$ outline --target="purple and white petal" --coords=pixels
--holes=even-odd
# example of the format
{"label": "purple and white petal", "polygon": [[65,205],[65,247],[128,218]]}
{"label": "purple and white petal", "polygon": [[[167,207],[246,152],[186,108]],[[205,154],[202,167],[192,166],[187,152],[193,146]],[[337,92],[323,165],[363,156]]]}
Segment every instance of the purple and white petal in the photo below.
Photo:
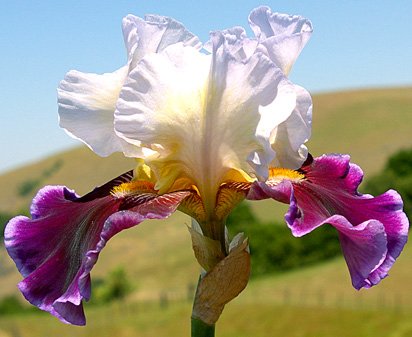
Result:
{"label": "purple and white petal", "polygon": [[325,220],[325,223],[331,224],[338,230],[340,242],[344,257],[348,266],[354,288],[359,289],[373,285],[370,281],[371,276],[382,264],[388,254],[387,240],[387,236],[384,225],[380,221],[374,220],[369,220],[355,226],[348,221],[345,217],[339,215],[335,215]]}
{"label": "purple and white petal", "polygon": [[177,192],[159,196],[153,193],[117,198],[109,193],[113,182],[125,182],[132,176],[128,173],[80,198],[64,186],[48,186],[39,191],[31,207],[32,219],[21,216],[13,218],[5,227],[5,241],[6,249],[24,278],[19,284],[19,288],[27,300],[41,309],[49,312],[64,322],[77,325],[85,325],[85,319],[82,302],[89,299],[91,292],[90,271],[96,262],[100,252],[111,237],[123,230],[137,225],[145,219],[164,219],[175,211],[182,200],[188,196],[190,192]]}
{"label": "purple and white petal", "polygon": [[[66,323],[81,325],[85,324],[83,309],[81,303],[82,298],[88,299],[90,294],[90,282],[79,285],[79,278],[81,273],[83,256],[86,252],[97,244],[104,223],[108,216],[118,210],[118,202],[111,203],[111,197],[102,198],[86,203],[78,203],[74,201],[76,197],[73,193],[62,186],[48,186],[39,191],[31,207],[36,210],[31,219],[24,217],[16,217],[7,224],[5,231],[5,244],[9,254],[15,262],[18,269],[24,278],[19,284],[19,289],[28,301],[43,310],[48,311]],[[68,305],[55,307],[55,302],[59,302],[62,298]]]}
{"label": "purple and white petal", "polygon": [[[407,241],[409,222],[404,212],[402,199],[396,191],[391,190],[379,196],[375,197],[360,194],[357,189],[363,178],[363,173],[358,166],[350,163],[348,155],[326,155],[313,159],[309,158],[299,171],[305,178],[293,180],[286,178],[279,182],[274,176],[265,183],[257,182],[253,184],[248,196],[249,199],[273,198],[282,202],[288,197],[290,206],[285,218],[294,235],[301,236],[326,223],[330,224],[336,228],[340,235],[343,252],[347,261],[355,288],[368,287],[375,285],[383,278],[387,276],[389,270],[401,252]],[[360,245],[356,243],[360,239],[370,243]],[[385,241],[385,251],[381,245]],[[384,230],[385,238],[381,235]]]}

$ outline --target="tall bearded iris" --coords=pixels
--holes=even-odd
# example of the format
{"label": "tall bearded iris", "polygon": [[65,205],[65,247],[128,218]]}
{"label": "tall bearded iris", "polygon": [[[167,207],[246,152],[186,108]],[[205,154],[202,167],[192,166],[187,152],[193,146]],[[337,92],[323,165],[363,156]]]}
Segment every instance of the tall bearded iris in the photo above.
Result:
{"label": "tall bearded iris", "polygon": [[236,204],[245,199],[254,200],[269,198],[291,205],[285,218],[294,235],[301,236],[324,224],[330,224],[339,232],[342,248],[355,288],[370,287],[385,277],[407,240],[408,221],[402,210],[402,200],[396,191],[390,191],[376,198],[357,192],[363,172],[344,155],[328,155],[312,159],[304,145],[310,136],[312,107],[311,97],[306,90],[293,83],[286,77],[312,32],[311,22],[301,17],[274,13],[265,6],[252,11],[248,19],[255,36],[251,39],[240,26],[211,33],[209,41],[202,46],[196,37],[173,19],[148,15],[144,20],[130,15],[123,20],[123,30],[128,56],[127,64],[116,72],[100,75],[69,71],[58,90],[60,124],[70,135],[81,140],[99,155],[105,156],[117,151],[138,160],[135,168],[82,197],[63,186],[47,186],[34,198],[31,210],[32,218],[16,217],[6,226],[5,239],[7,249],[24,278],[18,287],[30,302],[66,322],[80,325],[85,323],[82,300],[90,297],[90,272],[104,246],[113,235],[146,219],[165,218],[178,209],[194,218],[191,234],[195,255],[204,270],[195,300],[194,318],[212,327],[226,303],[239,294],[247,284],[250,268],[247,240],[240,234],[229,243],[225,230],[225,220]]}

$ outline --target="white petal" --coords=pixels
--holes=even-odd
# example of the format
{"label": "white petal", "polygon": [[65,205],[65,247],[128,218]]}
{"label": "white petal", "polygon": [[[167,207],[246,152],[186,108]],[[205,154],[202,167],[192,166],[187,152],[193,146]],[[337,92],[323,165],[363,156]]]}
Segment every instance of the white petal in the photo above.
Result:
{"label": "white petal", "polygon": [[295,86],[290,82],[285,79],[283,79],[278,86],[275,99],[269,104],[260,107],[259,110],[261,117],[255,133],[262,143],[263,151],[259,151],[252,154],[249,158],[250,163],[256,170],[257,175],[265,181],[268,173],[267,168],[273,161],[277,153],[272,151],[273,134],[281,124],[291,117],[292,113],[296,107],[297,96]]}
{"label": "white petal", "polygon": [[291,115],[273,131],[271,138],[272,148],[275,150],[276,154],[275,160],[272,162],[271,166],[281,167],[293,169],[299,168],[305,160],[308,152],[306,147],[304,144],[309,139],[311,134],[312,114],[312,100],[310,95],[304,88],[295,85],[294,87],[296,92],[296,106]]}
{"label": "white petal", "polygon": [[66,130],[69,135],[82,141],[100,156],[107,156],[116,151],[123,151],[128,155],[142,155],[140,148],[132,146],[118,137],[114,131],[114,113],[116,104],[120,91],[129,71],[134,68],[137,63],[145,54],[159,52],[169,45],[180,41],[200,48],[200,43],[196,36],[189,32],[178,22],[170,18],[158,16],[146,16],[144,20],[134,16],[129,15],[123,19],[123,33],[128,55],[128,65],[112,73],[101,74],[103,75],[70,71],[59,85],[58,92],[58,98],[60,126]]}
{"label": "white petal", "polygon": [[123,20],[123,32],[125,44],[129,55],[130,68],[133,69],[140,60],[148,53],[156,53],[160,52],[170,45],[181,42],[186,45],[195,47],[201,49],[201,44],[198,38],[190,32],[179,22],[171,18],[155,15],[146,15],[144,19],[131,15],[127,15]]}
{"label": "white petal", "polygon": [[280,67],[285,74],[289,73],[291,68],[305,45],[309,39],[312,32],[312,25],[310,21],[300,16],[292,16],[284,14],[274,13],[267,7],[264,6],[254,9],[249,16],[249,23],[260,43],[267,51],[268,56]]}
{"label": "white petal", "polygon": [[246,61],[239,61],[225,49],[224,36],[217,34],[213,39],[214,50],[212,55],[201,54],[193,48],[174,45],[166,49],[164,53],[149,55],[143,59],[132,73],[121,93],[115,116],[115,129],[122,138],[135,145],[143,144],[158,152],[159,158],[151,163],[158,175],[162,176],[162,170],[167,168],[168,174],[173,170],[189,176],[197,185],[203,196],[212,194],[222,181],[224,175],[232,168],[251,171],[246,160],[249,154],[261,148],[261,141],[256,136],[255,132],[260,119],[259,106],[271,103],[275,98],[277,86],[283,75],[279,69],[263,55],[255,54]]}
{"label": "white petal", "polygon": [[248,38],[245,31],[243,27],[236,26],[232,28],[217,32],[211,32],[211,39],[204,44],[204,49],[211,53],[213,48],[212,38],[216,35],[223,35],[225,40],[225,46],[226,50],[239,60],[247,60],[256,50],[258,43],[257,39],[252,39]]}
{"label": "white petal", "polygon": [[113,124],[115,107],[118,96],[127,74],[127,67],[124,67],[112,73],[107,73],[102,75],[72,71],[68,72],[58,88],[58,102],[59,122],[61,127],[71,136],[82,141],[100,156],[107,156],[116,151],[122,151],[122,143],[128,145],[115,134]]}

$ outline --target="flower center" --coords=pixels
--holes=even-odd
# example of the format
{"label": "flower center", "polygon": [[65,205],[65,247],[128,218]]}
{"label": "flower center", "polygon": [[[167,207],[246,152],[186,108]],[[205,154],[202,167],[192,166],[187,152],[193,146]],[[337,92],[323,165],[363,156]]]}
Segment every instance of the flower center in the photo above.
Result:
{"label": "flower center", "polygon": [[304,174],[300,173],[297,171],[289,169],[276,167],[272,167],[270,168],[269,169],[269,176],[268,180],[269,180],[273,183],[279,183],[283,180],[288,180],[293,182],[297,182],[302,180],[306,178],[305,177]]}
{"label": "flower center", "polygon": [[131,195],[143,193],[148,193],[153,192],[154,184],[150,182],[144,181],[133,181],[129,182],[123,183],[117,186],[114,186],[111,192],[112,196],[117,199],[121,199]]}

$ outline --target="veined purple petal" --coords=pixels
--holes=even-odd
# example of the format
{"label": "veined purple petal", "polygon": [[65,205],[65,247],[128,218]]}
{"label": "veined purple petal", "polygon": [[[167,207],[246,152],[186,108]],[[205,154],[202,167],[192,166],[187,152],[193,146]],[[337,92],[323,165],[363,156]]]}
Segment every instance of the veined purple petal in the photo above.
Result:
{"label": "veined purple petal", "polygon": [[300,180],[285,180],[278,182],[269,180],[265,183],[260,182],[254,183],[248,195],[249,199],[273,198],[284,203],[287,195],[290,206],[285,218],[294,235],[301,236],[326,223],[331,224],[339,231],[342,249],[350,271],[354,287],[358,289],[375,285],[385,277],[402,250],[407,241],[409,222],[403,210],[403,203],[400,196],[396,191],[390,190],[383,194],[376,197],[360,194],[357,189],[363,178],[363,172],[358,166],[349,162],[350,158],[346,155],[324,155],[306,163],[299,171],[306,177]]}
{"label": "veined purple petal", "polygon": [[21,216],[13,218],[7,225],[5,231],[5,244],[9,254],[15,262],[18,269],[24,278],[19,284],[19,288],[27,300],[41,309],[49,312],[64,322],[79,325],[85,324],[82,301],[90,298],[91,289],[90,272],[96,262],[100,252],[111,237],[123,230],[139,224],[146,219],[159,219],[166,218],[175,211],[181,201],[188,196],[190,192],[178,192],[162,195],[148,193],[120,198],[110,195],[110,186],[132,179],[130,172],[80,198],[64,186],[48,186],[39,191],[31,207],[32,219]]}
{"label": "veined purple petal", "polygon": [[275,188],[263,182],[257,181],[252,184],[251,188],[248,193],[247,199],[252,200],[261,200],[271,198],[284,203],[289,203],[291,199],[294,200],[291,196],[293,195],[293,188],[291,182],[287,180],[284,180],[278,183]]}
{"label": "veined purple petal", "polygon": [[[90,283],[86,283],[82,288],[76,281],[81,277],[79,272],[82,268],[82,255],[86,253],[89,248],[96,245],[105,220],[112,213],[116,212],[118,208],[118,201],[111,206],[110,197],[108,197],[85,203],[77,203],[73,201],[74,193],[61,186],[48,186],[39,191],[32,204],[32,219],[24,217],[16,217],[9,222],[5,230],[5,243],[9,254],[15,262],[19,271],[25,279],[19,283],[19,288],[28,301],[43,310],[48,311],[66,323],[81,325],[85,324],[81,298],[88,299],[90,294]],[[66,314],[53,305],[62,297],[69,303],[70,308]]]}

